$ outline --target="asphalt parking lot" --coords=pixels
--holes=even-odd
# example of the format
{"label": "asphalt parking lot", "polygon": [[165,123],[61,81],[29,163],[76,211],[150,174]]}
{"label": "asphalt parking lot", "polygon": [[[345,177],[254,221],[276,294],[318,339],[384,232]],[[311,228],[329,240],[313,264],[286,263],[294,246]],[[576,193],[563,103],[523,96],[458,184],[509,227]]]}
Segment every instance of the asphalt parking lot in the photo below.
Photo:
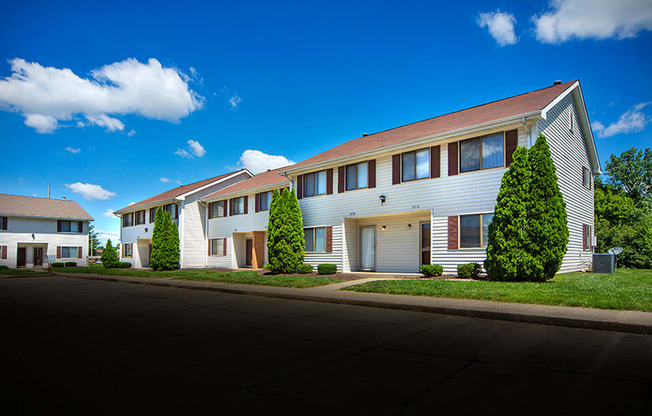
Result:
{"label": "asphalt parking lot", "polygon": [[410,414],[621,414],[648,415],[652,413],[652,336],[568,328],[342,305],[58,277],[0,278],[0,353],[4,388],[0,389],[1,406],[12,414],[40,413],[93,414],[352,414],[361,415]]}

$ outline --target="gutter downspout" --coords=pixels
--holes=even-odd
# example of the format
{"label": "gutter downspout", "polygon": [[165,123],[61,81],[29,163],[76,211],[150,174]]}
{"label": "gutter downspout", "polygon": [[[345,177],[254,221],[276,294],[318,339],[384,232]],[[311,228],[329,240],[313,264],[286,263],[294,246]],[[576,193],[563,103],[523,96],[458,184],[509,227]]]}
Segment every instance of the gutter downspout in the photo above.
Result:
{"label": "gutter downspout", "polygon": [[282,175],[291,183],[292,189],[295,189],[295,194],[296,192],[296,190],[294,185],[294,181],[292,180],[288,177],[287,172],[281,172]]}

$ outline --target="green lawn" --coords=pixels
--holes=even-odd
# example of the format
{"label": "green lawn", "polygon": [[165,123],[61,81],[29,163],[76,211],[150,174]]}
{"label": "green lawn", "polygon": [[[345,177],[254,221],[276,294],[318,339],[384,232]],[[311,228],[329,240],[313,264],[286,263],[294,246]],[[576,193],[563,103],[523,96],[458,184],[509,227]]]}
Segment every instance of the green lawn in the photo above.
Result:
{"label": "green lawn", "polygon": [[518,283],[483,281],[411,280],[378,281],[347,287],[341,290],[378,293],[485,300],[503,302],[555,305],[622,310],[635,310],[652,312],[652,270],[618,269],[616,274],[569,273],[556,276],[553,280],[541,283],[522,282]]}
{"label": "green lawn", "polygon": [[29,276],[30,275],[47,275],[47,270],[41,270],[19,269],[0,269],[0,275],[22,276],[23,275]]}
{"label": "green lawn", "polygon": [[340,280],[318,276],[292,275],[267,276],[261,275],[256,271],[220,272],[212,270],[202,270],[204,269],[188,270],[160,271],[162,272],[128,269],[107,269],[102,266],[55,268],[54,271],[64,273],[87,273],[107,275],[159,278],[173,278],[183,280],[204,281],[258,285],[303,288],[315,287],[340,282]]}

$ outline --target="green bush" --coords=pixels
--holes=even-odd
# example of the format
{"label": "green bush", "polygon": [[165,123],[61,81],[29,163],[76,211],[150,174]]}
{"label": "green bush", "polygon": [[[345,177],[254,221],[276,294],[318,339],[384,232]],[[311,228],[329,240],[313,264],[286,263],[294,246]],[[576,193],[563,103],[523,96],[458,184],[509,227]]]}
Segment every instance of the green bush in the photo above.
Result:
{"label": "green bush", "polygon": [[65,262],[64,265],[66,267],[75,267],[77,266],[77,262],[71,261],[67,261],[69,262]]}
{"label": "green bush", "polygon": [[166,211],[164,212],[161,207],[158,207],[156,213],[152,236],[152,250],[150,262],[150,266],[155,270],[173,270],[179,268],[180,249],[179,248],[179,237],[177,225],[172,220],[169,213]]}
{"label": "green bush", "polygon": [[132,264],[128,262],[118,262],[115,267],[116,268],[131,268]]}
{"label": "green bush", "polygon": [[430,277],[431,276],[441,276],[443,272],[443,266],[435,264],[431,265],[422,265],[421,268],[421,273],[426,276]]}
{"label": "green bush", "polygon": [[62,262],[56,262],[52,263],[52,265],[53,268],[58,267],[64,267],[64,263]]}
{"label": "green bush", "polygon": [[308,264],[302,264],[298,266],[296,272],[300,274],[305,274],[312,273],[313,271],[313,266]]}
{"label": "green bush", "polygon": [[271,265],[269,263],[265,263],[262,267],[263,270],[271,270]]}
{"label": "green bush", "polygon": [[323,275],[331,275],[337,273],[337,266],[334,264],[319,264],[317,268],[318,272],[318,274]]}
{"label": "green bush", "polygon": [[110,238],[106,244],[101,256],[101,262],[105,268],[110,268],[114,267],[118,262],[118,257],[116,251],[112,245]]}
{"label": "green bush", "polygon": [[268,255],[271,273],[294,273],[303,262],[305,255],[305,249],[303,225],[300,207],[294,190],[284,189],[282,193],[277,190],[273,191],[269,213],[268,228]]}
{"label": "green bush", "polygon": [[470,278],[474,279],[477,278],[479,273],[480,273],[481,269],[480,265],[477,263],[469,263],[465,264],[461,264],[457,266],[458,272],[458,278]]}
{"label": "green bush", "polygon": [[9,269],[8,266],[4,265],[0,265],[0,270],[7,270]]}

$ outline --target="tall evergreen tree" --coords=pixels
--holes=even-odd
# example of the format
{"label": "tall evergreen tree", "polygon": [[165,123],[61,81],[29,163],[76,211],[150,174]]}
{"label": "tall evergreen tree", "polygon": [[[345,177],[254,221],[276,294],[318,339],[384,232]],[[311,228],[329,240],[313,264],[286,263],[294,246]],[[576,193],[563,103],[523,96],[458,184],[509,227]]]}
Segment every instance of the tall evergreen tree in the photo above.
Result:
{"label": "tall evergreen tree", "polygon": [[117,266],[118,260],[117,253],[113,247],[110,239],[108,239],[104,249],[102,253],[101,258],[102,265],[106,268],[111,268]]}
{"label": "tall evergreen tree", "polygon": [[526,230],[529,245],[528,250],[537,261],[536,268],[531,271],[528,280],[541,281],[553,278],[559,269],[567,249],[569,234],[567,220],[566,206],[558,184],[556,171],[545,135],[539,134],[534,146],[528,151],[528,157],[531,169],[531,178],[529,196],[527,204],[528,218]]}
{"label": "tall evergreen tree", "polygon": [[281,193],[275,189],[273,193],[270,208],[268,227],[268,255],[270,268],[273,273],[294,273],[299,265],[302,263],[305,255],[302,218],[299,203],[293,190],[289,191],[286,189]]}
{"label": "tall evergreen tree", "polygon": [[490,224],[485,267],[490,277],[495,280],[505,280],[510,281],[519,280],[532,266],[533,260],[526,248],[527,237],[525,231],[527,219],[527,207],[531,177],[527,151],[524,147],[518,147],[513,155],[513,162],[503,176],[501,186],[497,198],[494,216]]}
{"label": "tall evergreen tree", "polygon": [[152,237],[152,254],[150,260],[150,266],[156,270],[173,270],[179,268],[180,251],[179,248],[179,238],[177,225],[173,222],[168,212],[162,210],[160,206],[157,210]]}

